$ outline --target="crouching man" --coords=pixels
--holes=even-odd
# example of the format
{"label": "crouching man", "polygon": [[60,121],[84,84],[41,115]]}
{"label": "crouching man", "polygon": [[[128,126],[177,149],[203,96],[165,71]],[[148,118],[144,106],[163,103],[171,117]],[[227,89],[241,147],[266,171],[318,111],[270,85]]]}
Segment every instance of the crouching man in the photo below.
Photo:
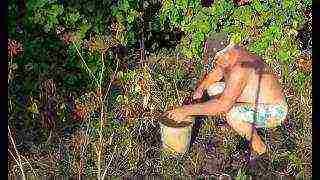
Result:
{"label": "crouching man", "polygon": [[266,146],[257,133],[256,128],[272,128],[281,124],[287,116],[287,104],[281,88],[276,78],[272,73],[267,65],[260,59],[256,56],[249,53],[240,46],[232,43],[225,48],[217,53],[214,59],[215,69],[208,74],[207,78],[202,81],[195,91],[193,98],[198,99],[202,97],[204,91],[207,90],[210,96],[209,89],[222,82],[218,82],[224,79],[225,87],[220,96],[203,103],[183,106],[166,112],[165,115],[177,121],[192,121],[191,116],[211,116],[223,113],[225,114],[227,123],[238,133],[251,142],[251,146],[254,151],[259,154],[263,154],[266,150]]}

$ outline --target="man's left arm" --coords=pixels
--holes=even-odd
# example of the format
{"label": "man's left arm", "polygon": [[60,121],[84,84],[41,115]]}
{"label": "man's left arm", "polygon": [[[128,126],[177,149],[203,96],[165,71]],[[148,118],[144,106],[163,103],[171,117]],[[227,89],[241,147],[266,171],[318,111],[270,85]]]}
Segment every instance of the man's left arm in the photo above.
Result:
{"label": "man's left arm", "polygon": [[181,113],[185,113],[186,116],[195,115],[204,115],[211,116],[219,114],[224,112],[228,112],[231,107],[236,103],[236,101],[241,94],[247,83],[249,76],[250,69],[241,67],[240,65],[235,65],[237,66],[233,67],[232,72],[230,72],[230,76],[227,82],[226,83],[226,87],[221,96],[217,99],[210,100],[204,103],[202,103],[191,105],[181,107]]}

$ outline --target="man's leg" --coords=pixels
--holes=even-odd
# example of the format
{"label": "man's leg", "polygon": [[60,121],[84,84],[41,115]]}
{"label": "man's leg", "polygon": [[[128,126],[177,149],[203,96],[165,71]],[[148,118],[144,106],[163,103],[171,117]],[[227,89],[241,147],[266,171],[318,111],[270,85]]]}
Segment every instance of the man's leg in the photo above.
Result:
{"label": "man's leg", "polygon": [[[253,122],[253,117],[250,112],[243,112],[245,111],[238,109],[241,108],[241,104],[235,104],[235,106],[227,113],[226,118],[226,119],[228,123],[236,132],[250,141],[251,139],[251,145],[254,151],[258,153],[259,155],[265,153],[266,149],[265,145],[258,134],[257,133],[256,129],[251,122]],[[243,119],[246,118],[248,119]]]}
{"label": "man's leg", "polygon": [[273,128],[278,126],[281,125],[286,118],[288,111],[288,106],[286,102],[284,100],[283,102],[277,105],[271,105],[267,106],[268,111],[269,113],[269,117],[267,118],[266,125],[267,128]]}
{"label": "man's leg", "polygon": [[[244,136],[249,142],[251,139],[251,143],[253,150],[259,154],[263,154],[266,150],[266,147],[257,133],[256,129],[253,127],[251,123],[244,122],[232,120],[230,117],[227,117],[227,121],[230,126],[239,134],[242,136]],[[251,138],[252,136],[252,140]]]}

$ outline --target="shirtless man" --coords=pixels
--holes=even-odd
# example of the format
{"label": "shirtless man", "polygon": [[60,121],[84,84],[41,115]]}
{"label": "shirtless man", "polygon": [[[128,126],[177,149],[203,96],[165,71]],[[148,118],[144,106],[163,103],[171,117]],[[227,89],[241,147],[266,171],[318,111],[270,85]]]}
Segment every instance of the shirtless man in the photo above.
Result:
{"label": "shirtless man", "polygon": [[256,56],[248,53],[244,48],[232,43],[215,55],[215,68],[199,86],[194,92],[193,99],[198,99],[202,97],[204,91],[209,89],[223,79],[225,82],[225,87],[222,93],[218,98],[209,100],[207,102],[179,107],[164,114],[175,121],[192,121],[191,116],[197,116],[201,115],[210,116],[216,115],[221,113],[225,114],[227,123],[238,133],[250,141],[252,149],[259,155],[265,153],[266,147],[257,133],[256,128],[272,128],[281,124],[287,116],[287,104],[281,88],[276,78],[271,72],[269,67],[260,59]]}

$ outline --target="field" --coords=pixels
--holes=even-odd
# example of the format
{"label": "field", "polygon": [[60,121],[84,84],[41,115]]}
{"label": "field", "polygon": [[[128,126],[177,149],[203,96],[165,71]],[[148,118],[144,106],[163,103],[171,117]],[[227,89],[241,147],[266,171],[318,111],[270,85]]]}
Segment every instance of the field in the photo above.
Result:
{"label": "field", "polygon": [[[51,175],[78,176],[95,176],[102,178],[109,176],[158,175],[229,176],[241,179],[251,176],[287,176],[312,177],[312,98],[311,93],[312,66],[311,1],[285,0],[276,1],[242,0],[238,1],[216,0],[218,1],[158,0],[97,0],[91,1],[77,0],[61,1],[31,0],[26,2],[22,0],[16,1],[9,0],[8,5],[8,109],[8,176],[21,176],[25,177]],[[185,155],[175,156],[161,149],[160,131],[158,121],[162,112],[183,104],[193,92],[203,73],[203,46],[205,39],[214,37],[221,32],[225,33],[231,41],[239,43],[251,52],[263,58],[276,74],[281,84],[289,106],[289,113],[285,122],[279,127],[272,129],[258,129],[267,145],[267,154],[248,160],[249,148],[246,140],[234,132],[225,122],[224,117],[197,117],[192,146]]]}

